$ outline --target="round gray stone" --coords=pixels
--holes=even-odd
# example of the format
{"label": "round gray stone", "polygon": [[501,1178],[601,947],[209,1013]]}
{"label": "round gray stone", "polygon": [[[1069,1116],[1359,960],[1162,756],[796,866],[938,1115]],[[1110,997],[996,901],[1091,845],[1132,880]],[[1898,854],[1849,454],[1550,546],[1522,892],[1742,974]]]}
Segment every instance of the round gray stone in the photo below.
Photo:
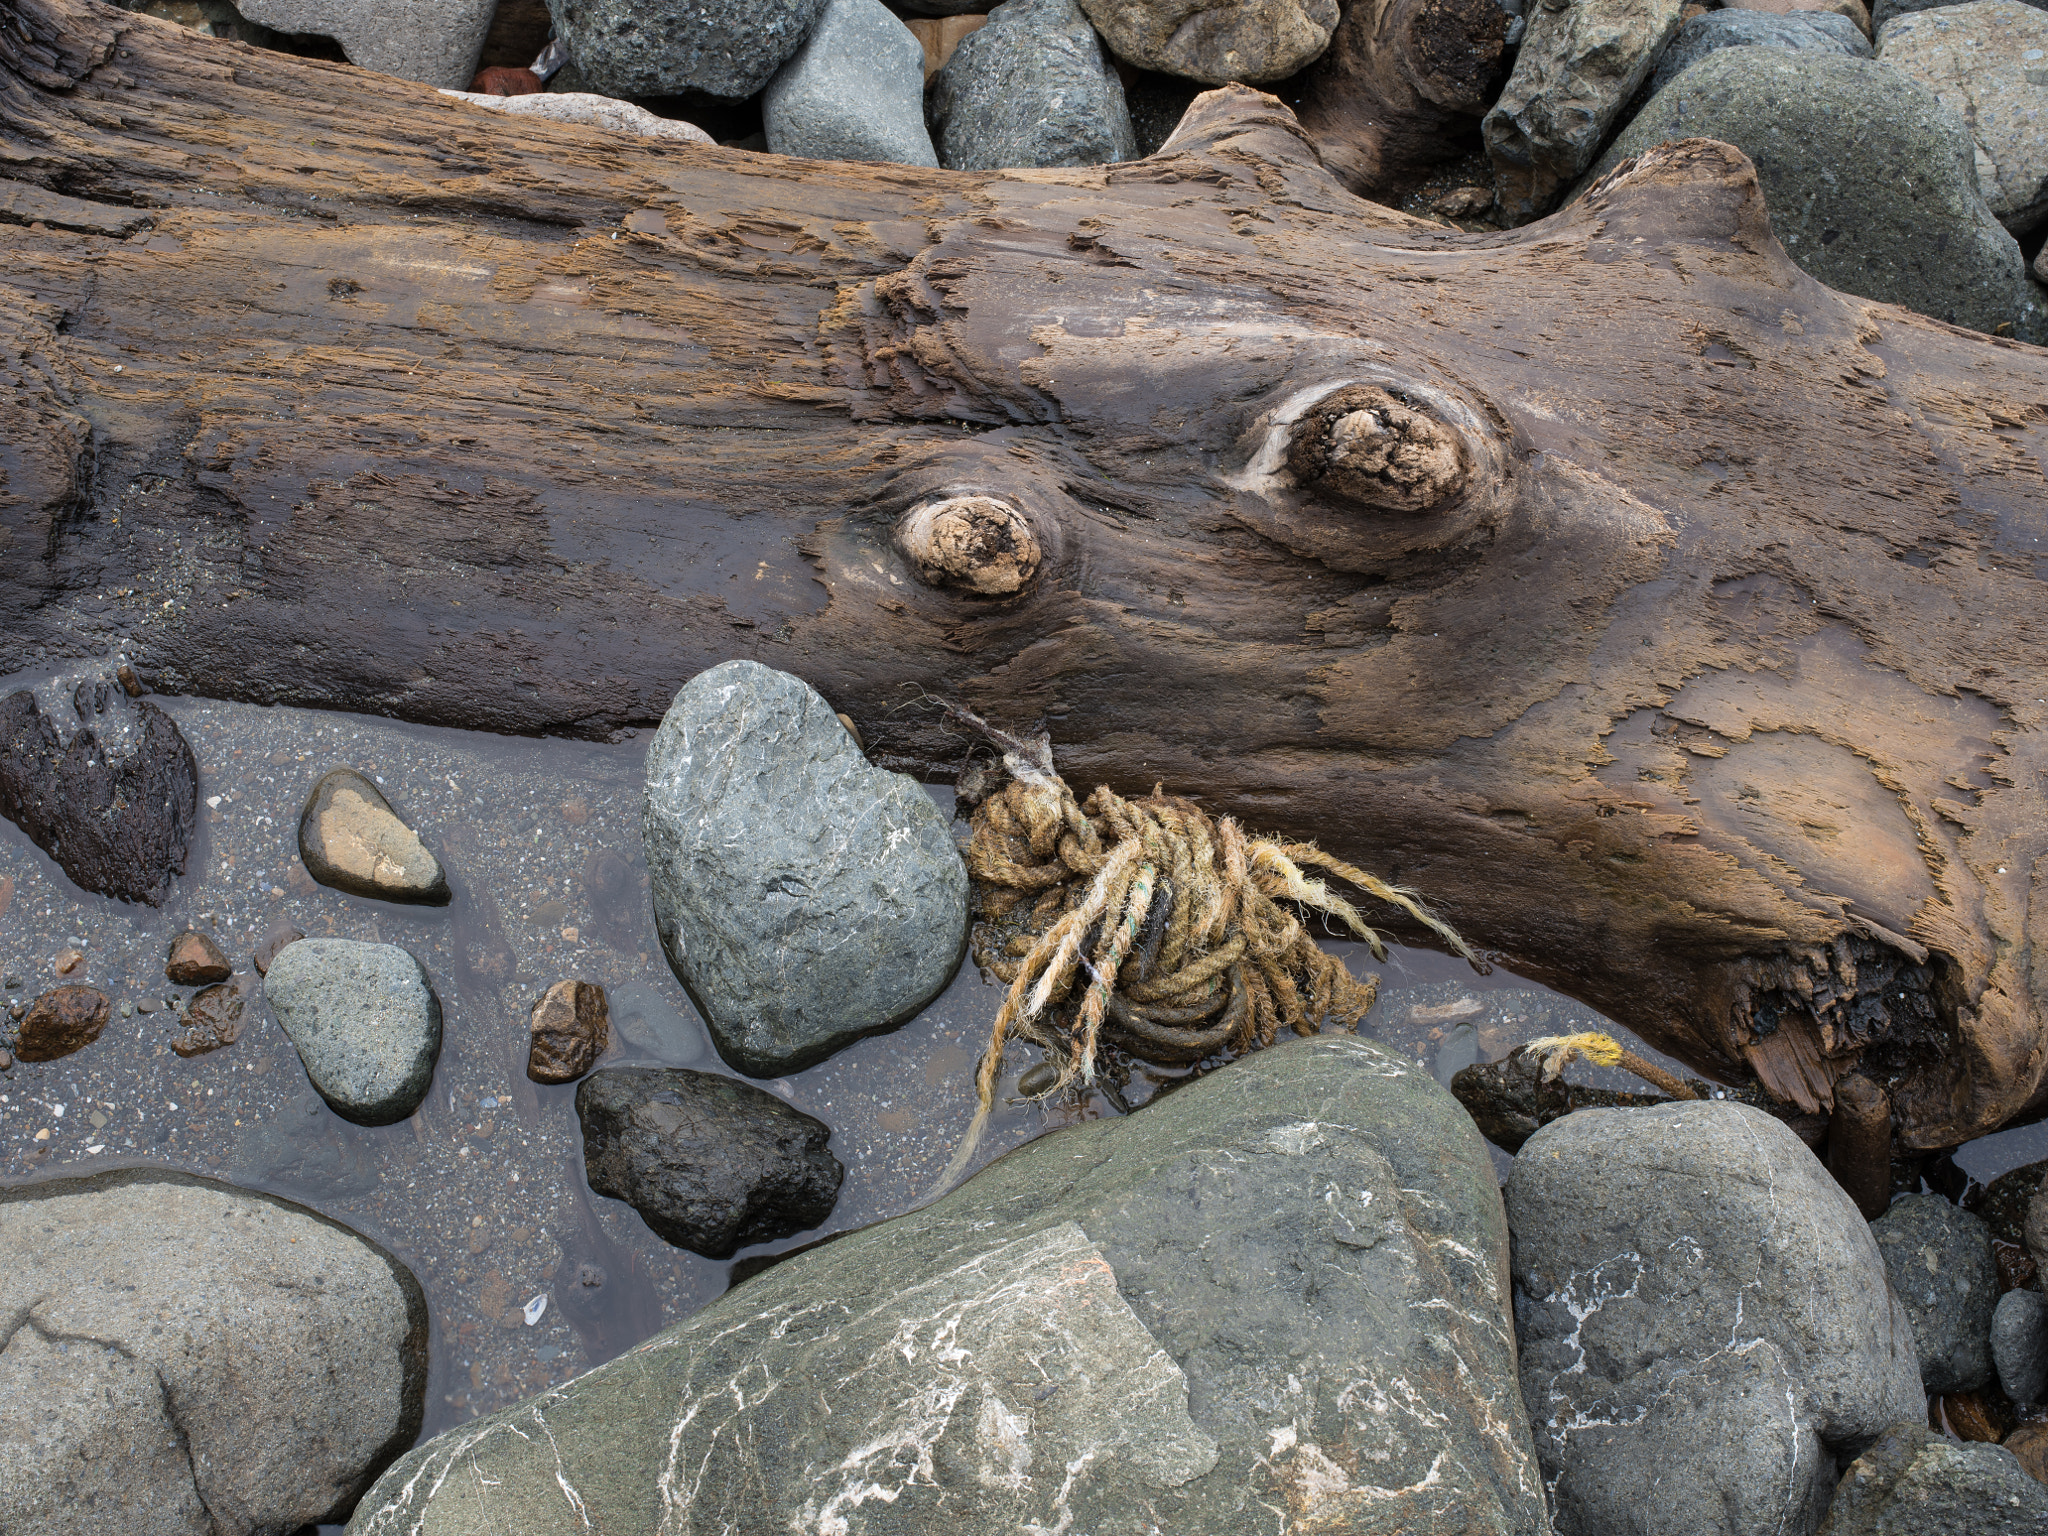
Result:
{"label": "round gray stone", "polygon": [[1006,0],[983,27],[965,37],[929,86],[928,112],[941,163],[951,169],[1075,166],[1132,160],[1139,154],[1123,88],[1095,30],[1075,0]]}
{"label": "round gray stone", "polygon": [[2017,1289],[2000,1296],[1993,1314],[1990,1343],[1997,1377],[2007,1396],[2017,1404],[2031,1404],[2048,1397],[2048,1298],[2035,1291]]}
{"label": "round gray stone", "polygon": [[576,66],[577,89],[612,97],[662,96],[698,90],[726,98],[744,98],[762,90],[780,66],[801,46],[824,9],[827,0],[548,0],[549,13]]}
{"label": "round gray stone", "polygon": [[767,147],[774,153],[819,160],[884,162],[936,167],[938,163],[924,119],[923,48],[913,33],[878,0],[831,0],[809,37],[769,85],[761,101]]}
{"label": "round gray stone", "polygon": [[753,662],[729,662],[700,674],[685,686],[662,722],[648,755],[643,830],[657,928],[670,965],[690,991],[723,1058],[749,1076],[774,1077],[814,1064],[862,1036],[907,1021],[948,983],[963,952],[967,930],[967,875],[942,813],[915,780],[870,765],[825,700],[801,680]]}
{"label": "round gray stone", "polygon": [[1871,1226],[1892,1285],[1910,1319],[1926,1392],[1939,1394],[1974,1391],[1991,1382],[1993,1370],[1990,1346],[1992,1315],[2000,1289],[1989,1229],[1980,1218],[1931,1193],[1901,1195]]}
{"label": "round gray stone", "polygon": [[1854,57],[1871,57],[1873,44],[1850,18],[1832,12],[1798,11],[1782,14],[1756,10],[1726,9],[1701,13],[1684,22],[1659,58],[1650,85],[1652,94],[1661,90],[1685,70],[1711,54],[1730,47],[1765,46],[1792,52],[1822,52]]}
{"label": "round gray stone", "polygon": [[1740,148],[1755,165],[1774,233],[1796,264],[1830,287],[1988,333],[2002,326],[2022,341],[2048,340],[2041,295],[2028,278],[2016,240],[1998,222],[1978,191],[1974,145],[1963,121],[1909,76],[1878,61],[1761,47],[1725,48],[1694,64],[1649,102],[1602,156],[1580,191],[1626,159],[1665,142],[1695,137],[1718,139]]}
{"label": "round gray stone", "polygon": [[442,1007],[418,959],[398,946],[341,939],[303,938],[279,952],[266,977],[265,992],[286,1034],[297,1049],[310,1081],[337,1114],[362,1125],[386,1125],[410,1117],[428,1092],[442,1037]]}

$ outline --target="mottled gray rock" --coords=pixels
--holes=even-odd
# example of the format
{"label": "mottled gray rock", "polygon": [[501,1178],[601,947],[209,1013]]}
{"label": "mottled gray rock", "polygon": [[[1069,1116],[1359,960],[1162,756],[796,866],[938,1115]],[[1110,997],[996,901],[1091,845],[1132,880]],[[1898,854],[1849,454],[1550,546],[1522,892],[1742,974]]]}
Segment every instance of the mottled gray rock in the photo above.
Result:
{"label": "mottled gray rock", "polygon": [[566,1484],[597,1529],[654,1530],[666,1507],[674,1529],[1015,1536],[1026,1531],[1230,1536],[1285,1528],[1440,1536],[1539,1536],[1546,1524],[1516,1382],[1505,1298],[1506,1231],[1486,1149],[1467,1117],[1425,1071],[1361,1039],[1327,1036],[1260,1051],[1128,1118],[1077,1125],[1012,1152],[935,1206],[834,1240],[777,1265],[632,1353],[520,1408],[475,1421],[414,1451],[360,1505],[351,1532],[524,1534],[561,1529]]}
{"label": "mottled gray rock", "polygon": [[716,142],[704,130],[689,122],[661,117],[636,104],[586,92],[537,93],[517,96],[505,96],[448,89],[442,93],[486,110],[584,125],[626,135],[701,144]]}
{"label": "mottled gray rock", "polygon": [[1340,16],[1339,0],[1081,0],[1082,6],[1115,55],[1129,63],[1213,85],[1234,81],[1256,83],[1280,80],[1301,70],[1326,51]]}
{"label": "mottled gray rock", "polygon": [[679,693],[649,748],[643,830],[656,922],[669,963],[690,990],[722,1056],[740,1071],[766,1078],[812,1065],[861,1036],[907,1020],[947,984],[965,944],[967,877],[941,812],[913,779],[872,767],[824,699],[801,680],[752,662],[729,662],[697,675]]}
{"label": "mottled gray rock", "polygon": [[1551,211],[1595,158],[1623,109],[1647,78],[1679,26],[1684,0],[1581,0],[1568,6],[1531,6],[1526,32],[1512,72],[1497,102],[1482,118],[1482,137],[1495,174],[1497,214],[1510,224],[1520,225]]}
{"label": "mottled gray rock", "polygon": [[755,95],[801,46],[825,8],[826,0],[547,0],[559,37],[567,43],[579,89],[613,97],[672,95],[696,89],[731,99]]}
{"label": "mottled gray rock", "polygon": [[418,959],[398,946],[339,939],[313,938],[296,941],[278,953],[266,977],[266,996],[316,1088],[336,1113],[360,1125],[386,1125],[409,1117],[427,1093],[443,1035],[440,1003]]}
{"label": "mottled gray rock", "polygon": [[1847,1196],[1784,1123],[1738,1102],[1685,1102],[1628,1110],[1584,1110],[1544,1126],[1523,1145],[1507,1188],[1522,1385],[1560,1536],[1805,1536],[1819,1521],[1835,1482],[1837,1456],[1857,1453],[1890,1423],[1924,1410],[1911,1333],[1868,1229]]}
{"label": "mottled gray rock", "polygon": [[1820,1536],[2037,1536],[2048,1527],[2048,1488],[2031,1478],[2011,1452],[1992,1444],[1952,1442],[1916,1422],[1902,1422],[1891,1429],[1846,1470]]}
{"label": "mottled gray rock", "polygon": [[2009,1399],[2018,1404],[2030,1404],[2048,1398],[2048,1298],[2037,1291],[2019,1289],[2001,1295],[1993,1312],[1990,1343],[1997,1380]]}
{"label": "mottled gray rock", "polygon": [[810,159],[938,165],[923,113],[923,48],[914,35],[878,0],[831,0],[806,43],[775,77],[763,97],[763,121],[770,151]]}
{"label": "mottled gray rock", "polygon": [[1851,19],[1829,12],[1803,11],[1781,14],[1750,10],[1725,9],[1698,14],[1683,23],[1659,58],[1651,80],[1651,93],[1660,91],[1686,69],[1712,53],[1731,47],[1764,46],[1791,52],[1819,52],[1869,58],[1873,51],[1871,42]]}
{"label": "mottled gray rock", "polygon": [[967,36],[931,83],[927,109],[941,164],[954,169],[1074,166],[1136,159],[1137,144],[1120,80],[1076,0],[1005,0],[985,26]]}
{"label": "mottled gray rock", "polygon": [[279,32],[333,37],[351,64],[435,86],[461,87],[470,84],[496,8],[496,0],[236,0],[241,16]]}
{"label": "mottled gray rock", "polygon": [[2016,0],[1975,0],[1971,3],[1899,18],[1885,27],[1877,57],[1920,82],[1963,120],[1973,141],[1978,185],[1994,216],[2014,233],[2029,231],[2048,217],[2048,14]]}
{"label": "mottled gray rock", "polygon": [[452,897],[442,868],[371,780],[354,769],[343,768],[330,771],[316,783],[303,808],[298,830],[299,852],[309,874],[318,882],[358,895],[400,902],[445,905]]}
{"label": "mottled gray rock", "polygon": [[599,1072],[585,1079],[575,1096],[591,1189],[632,1205],[663,1240],[713,1258],[727,1258],[739,1247],[778,1239],[823,1223],[835,1203],[845,1169],[827,1149],[830,1127],[762,1090],[733,1078],[680,1069],[627,1066]]}
{"label": "mottled gray rock", "polygon": [[1893,1287],[1911,1322],[1924,1385],[1929,1393],[1973,1392],[1993,1379],[1989,1332],[2000,1285],[1988,1228],[1981,1219],[1931,1194],[1906,1194],[1896,1199],[1885,1214],[1870,1224]]}
{"label": "mottled gray rock", "polygon": [[1734,144],[1754,162],[1776,236],[1799,267],[1831,287],[1986,332],[2005,326],[2022,341],[2048,338],[2040,294],[2028,280],[2017,243],[1998,223],[1976,189],[1973,146],[1963,122],[1923,87],[1880,61],[1762,48],[1730,48],[1702,59],[1649,102],[1605,153],[1587,183],[1661,142],[1701,136]]}
{"label": "mottled gray rock", "polygon": [[666,993],[674,991],[672,983],[643,981],[612,990],[608,996],[611,1026],[621,1039],[672,1066],[687,1066],[703,1057],[708,1044],[703,1028],[692,1012],[685,1014],[686,1000],[681,1006]]}
{"label": "mottled gray rock", "polygon": [[[2048,1182],[2044,1182],[2031,1198],[2026,1209],[2022,1231],[2023,1244],[2039,1266],[2048,1269]],[[2044,273],[2043,280],[2048,282],[2048,273]],[[2044,253],[2048,253],[2048,246],[2044,246]]]}
{"label": "mottled gray rock", "polygon": [[284,1532],[345,1517],[359,1493],[418,1434],[427,1374],[427,1306],[416,1280],[396,1259],[348,1230],[287,1202],[181,1174],[131,1170],[0,1191],[0,1530],[51,1536],[216,1536]]}
{"label": "mottled gray rock", "polygon": [[[1876,0],[1871,7],[1872,32],[1881,35],[1883,29],[1891,20],[1904,15],[1921,13],[1964,3],[1964,0]],[[2048,9],[2048,0],[2042,0],[2037,9]]]}

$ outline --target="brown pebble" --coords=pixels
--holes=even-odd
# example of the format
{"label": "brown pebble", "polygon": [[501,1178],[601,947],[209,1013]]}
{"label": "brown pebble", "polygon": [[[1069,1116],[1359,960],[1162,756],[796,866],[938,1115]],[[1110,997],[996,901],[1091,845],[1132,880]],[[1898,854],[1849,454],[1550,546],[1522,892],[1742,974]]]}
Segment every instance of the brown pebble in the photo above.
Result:
{"label": "brown pebble", "polygon": [[200,985],[225,981],[233,973],[230,961],[211,937],[196,930],[187,930],[174,937],[169,947],[165,969],[166,979],[180,985]]}
{"label": "brown pebble", "polygon": [[75,948],[67,948],[54,955],[52,962],[53,972],[58,975],[70,975],[84,963],[85,957],[82,952]]}
{"label": "brown pebble", "polygon": [[252,962],[259,975],[265,975],[278,952],[288,945],[304,937],[303,931],[287,921],[279,921],[271,926],[259,941],[252,956]]}
{"label": "brown pebble", "polygon": [[34,1001],[22,1023],[16,1051],[23,1061],[50,1061],[69,1055],[96,1040],[111,1016],[111,1004],[104,992],[90,986],[76,985],[54,988]]}
{"label": "brown pebble", "polygon": [[117,669],[116,676],[127,696],[131,698],[138,698],[144,695],[145,688],[131,664],[124,662]]}
{"label": "brown pebble", "polygon": [[531,1039],[527,1075],[535,1082],[554,1084],[570,1082],[588,1072],[610,1043],[608,1003],[604,988],[578,979],[555,983],[533,1006],[530,1017]]}
{"label": "brown pebble", "polygon": [[587,802],[580,798],[573,798],[562,803],[560,810],[564,821],[571,826],[583,826],[589,821],[590,813]]}
{"label": "brown pebble", "polygon": [[187,1008],[185,1032],[170,1043],[179,1056],[187,1058],[207,1053],[233,1043],[238,1037],[246,1002],[239,983],[221,983],[204,988],[193,996]]}
{"label": "brown pebble", "polygon": [[2048,1484],[2048,1422],[2035,1421],[2018,1426],[2005,1438],[2004,1445],[2019,1461],[2024,1470],[2037,1481]]}
{"label": "brown pebble", "polygon": [[0,1049],[0,1071],[6,1071],[11,1069],[13,1065],[13,1055],[5,1049]]}

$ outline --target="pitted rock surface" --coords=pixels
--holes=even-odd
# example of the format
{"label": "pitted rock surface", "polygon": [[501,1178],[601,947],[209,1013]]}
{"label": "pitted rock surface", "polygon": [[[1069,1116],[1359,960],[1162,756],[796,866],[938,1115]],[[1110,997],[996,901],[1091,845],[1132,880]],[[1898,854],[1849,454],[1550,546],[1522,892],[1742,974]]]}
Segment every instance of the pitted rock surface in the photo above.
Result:
{"label": "pitted rock surface", "polygon": [[1819,1523],[1836,1482],[1836,1462],[1859,1453],[1890,1423],[1925,1411],[1911,1328],[1888,1284],[1875,1242],[1850,1199],[1784,1123],[1738,1102],[1688,1102],[1618,1110],[1585,1109],[1543,1127],[1522,1146],[1507,1188],[1522,1385],[1560,1536],[1686,1531],[1689,1536],[1805,1536]]}
{"label": "pitted rock surface", "polygon": [[617,98],[669,95],[695,90],[730,98],[745,98],[763,89],[778,68],[803,44],[825,7],[826,0],[547,0],[558,36],[567,42],[579,90]]}
{"label": "pitted rock surface", "polygon": [[394,1467],[358,1508],[350,1532],[520,1536],[563,1528],[782,1531],[1012,1536],[1033,1530],[1222,1536],[1285,1528],[1437,1536],[1535,1536],[1547,1530],[1506,1315],[1507,1233],[1487,1151],[1468,1118],[1426,1072],[1364,1040],[1332,1035],[1250,1055],[1132,1117],[1064,1129],[1007,1155],[935,1205],[809,1249],[748,1280],[702,1312],[560,1389],[427,1442]]}
{"label": "pitted rock surface", "polygon": [[1973,1392],[1989,1383],[1993,1374],[1990,1339],[1993,1314],[1999,1295],[1999,1277],[1989,1229],[1982,1219],[1933,1194],[1907,1194],[1895,1199],[1884,1215],[1870,1223],[1894,1292],[1903,1304],[1913,1330],[1923,1382],[1929,1393]]}
{"label": "pitted rock surface", "polygon": [[391,1256],[358,1236],[290,1203],[189,1176],[132,1170],[0,1191],[0,1530],[54,1536],[238,1536],[345,1518],[357,1495],[419,1431],[427,1371],[427,1305],[415,1278]]}
{"label": "pitted rock surface", "polygon": [[2035,1536],[2048,1527],[2048,1488],[2029,1476],[2013,1453],[1998,1445],[1954,1442],[1914,1421],[1897,1425],[1846,1470],[1820,1536]]}
{"label": "pitted rock surface", "polygon": [[398,946],[339,939],[301,939],[279,952],[266,977],[266,994],[287,1037],[297,1049],[310,1081],[336,1113],[360,1125],[386,1125],[411,1116],[427,1092],[441,1044],[442,1014],[438,997],[417,958]]}
{"label": "pitted rock surface", "polygon": [[799,679],[752,662],[729,662],[697,675],[679,693],[649,749],[643,832],[657,927],[670,965],[693,995],[723,1058],[743,1073],[768,1078],[811,1066],[854,1040],[909,1019],[946,985],[958,964],[967,932],[967,875],[942,814],[915,780],[871,766],[825,700]]}

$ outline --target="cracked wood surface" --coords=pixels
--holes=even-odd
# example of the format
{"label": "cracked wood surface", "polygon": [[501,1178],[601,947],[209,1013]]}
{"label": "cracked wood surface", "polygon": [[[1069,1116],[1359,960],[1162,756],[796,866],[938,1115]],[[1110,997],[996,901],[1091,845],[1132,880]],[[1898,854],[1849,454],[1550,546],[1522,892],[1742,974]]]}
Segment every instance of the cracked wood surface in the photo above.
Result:
{"label": "cracked wood surface", "polygon": [[[1554,218],[1499,236],[1464,236],[1352,198],[1325,171],[1283,108],[1243,88],[1205,96],[1158,156],[1113,168],[973,174],[794,161],[494,117],[401,81],[214,41],[83,0],[0,0],[0,671],[121,648],[160,688],[512,732],[601,734],[657,719],[689,675],[737,655],[799,673],[855,718],[879,761],[944,772],[963,752],[920,689],[1022,729],[1043,718],[1075,784],[1174,788],[1260,828],[1308,836],[1422,889],[1461,930],[1695,1064],[1818,1107],[1852,1067],[1889,1088],[1910,1145],[1947,1145],[2044,1099],[2042,724],[2048,699],[2042,592],[2048,378],[2042,354],[1821,288],[1784,257],[1745,159],[1703,140],[1661,149]],[[1354,385],[1389,391],[1461,443],[1470,482],[1435,508],[1392,512],[1294,483],[1289,436],[1318,400]],[[995,597],[922,582],[890,532],[917,505],[957,494],[994,497],[1028,525],[1041,559],[1021,592]]]}

